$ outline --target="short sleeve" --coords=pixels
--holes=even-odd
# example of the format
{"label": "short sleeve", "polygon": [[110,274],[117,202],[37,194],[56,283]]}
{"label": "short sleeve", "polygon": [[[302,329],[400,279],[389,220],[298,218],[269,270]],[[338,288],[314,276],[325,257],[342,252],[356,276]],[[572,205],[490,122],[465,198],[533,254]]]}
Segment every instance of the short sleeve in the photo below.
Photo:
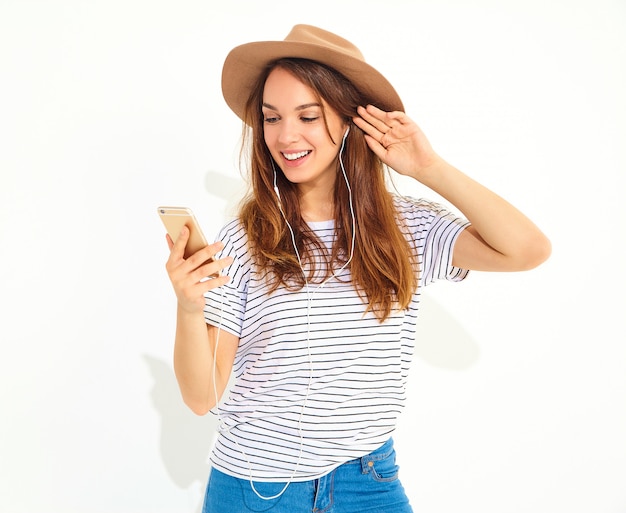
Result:
{"label": "short sleeve", "polygon": [[469,221],[456,215],[446,208],[438,203],[421,199],[403,198],[398,202],[399,213],[404,217],[404,221],[417,248],[420,267],[420,285],[428,285],[438,280],[461,281],[467,277],[469,271],[452,265],[454,245],[461,232],[470,225]]}
{"label": "short sleeve", "polygon": [[230,255],[233,259],[233,263],[222,272],[230,277],[230,281],[224,286],[208,291],[205,295],[204,317],[207,323],[225,330],[240,338],[246,308],[247,296],[247,287],[249,272],[249,259],[247,251],[247,241],[243,229],[237,221],[233,221],[222,229],[219,233],[217,239],[223,242],[224,248],[218,255],[219,259]]}

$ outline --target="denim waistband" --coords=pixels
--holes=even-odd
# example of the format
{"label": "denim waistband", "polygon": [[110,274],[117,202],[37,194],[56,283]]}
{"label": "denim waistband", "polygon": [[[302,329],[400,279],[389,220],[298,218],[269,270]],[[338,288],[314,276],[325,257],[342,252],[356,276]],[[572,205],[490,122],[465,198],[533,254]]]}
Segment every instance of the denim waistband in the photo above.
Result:
{"label": "denim waistband", "polygon": [[386,459],[394,450],[393,439],[389,438],[384,444],[370,453],[363,456],[362,457],[347,461],[344,465],[359,464],[361,465],[363,471],[367,471],[372,466],[374,462]]}

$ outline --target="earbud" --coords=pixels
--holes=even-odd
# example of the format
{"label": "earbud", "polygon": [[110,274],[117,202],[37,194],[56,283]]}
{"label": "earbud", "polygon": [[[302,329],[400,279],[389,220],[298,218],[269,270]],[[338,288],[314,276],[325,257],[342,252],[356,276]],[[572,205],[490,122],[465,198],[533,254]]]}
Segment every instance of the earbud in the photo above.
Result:
{"label": "earbud", "polygon": [[350,130],[350,127],[348,126],[343,136],[344,141],[347,136]]}

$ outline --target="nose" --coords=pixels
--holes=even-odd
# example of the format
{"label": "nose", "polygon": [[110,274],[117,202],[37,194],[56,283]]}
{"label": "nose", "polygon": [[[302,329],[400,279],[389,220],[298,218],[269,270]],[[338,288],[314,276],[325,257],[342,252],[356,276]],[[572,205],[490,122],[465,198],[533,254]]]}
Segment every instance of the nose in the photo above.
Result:
{"label": "nose", "polygon": [[278,142],[282,145],[286,146],[298,140],[299,134],[296,127],[294,123],[288,120],[283,120],[279,125],[278,138]]}

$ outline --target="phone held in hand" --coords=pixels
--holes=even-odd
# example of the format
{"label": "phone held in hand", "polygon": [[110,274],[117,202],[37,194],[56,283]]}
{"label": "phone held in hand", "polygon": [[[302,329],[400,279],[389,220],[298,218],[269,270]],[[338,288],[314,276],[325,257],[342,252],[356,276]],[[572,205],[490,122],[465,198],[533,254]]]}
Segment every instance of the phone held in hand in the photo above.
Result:
{"label": "phone held in hand", "polygon": [[[175,242],[179,236],[183,226],[187,226],[189,230],[189,238],[184,251],[184,259],[188,258],[199,250],[207,246],[208,243],[191,209],[186,207],[176,207],[160,206],[157,211],[171,239]],[[208,259],[205,263],[212,261],[212,259]]]}

